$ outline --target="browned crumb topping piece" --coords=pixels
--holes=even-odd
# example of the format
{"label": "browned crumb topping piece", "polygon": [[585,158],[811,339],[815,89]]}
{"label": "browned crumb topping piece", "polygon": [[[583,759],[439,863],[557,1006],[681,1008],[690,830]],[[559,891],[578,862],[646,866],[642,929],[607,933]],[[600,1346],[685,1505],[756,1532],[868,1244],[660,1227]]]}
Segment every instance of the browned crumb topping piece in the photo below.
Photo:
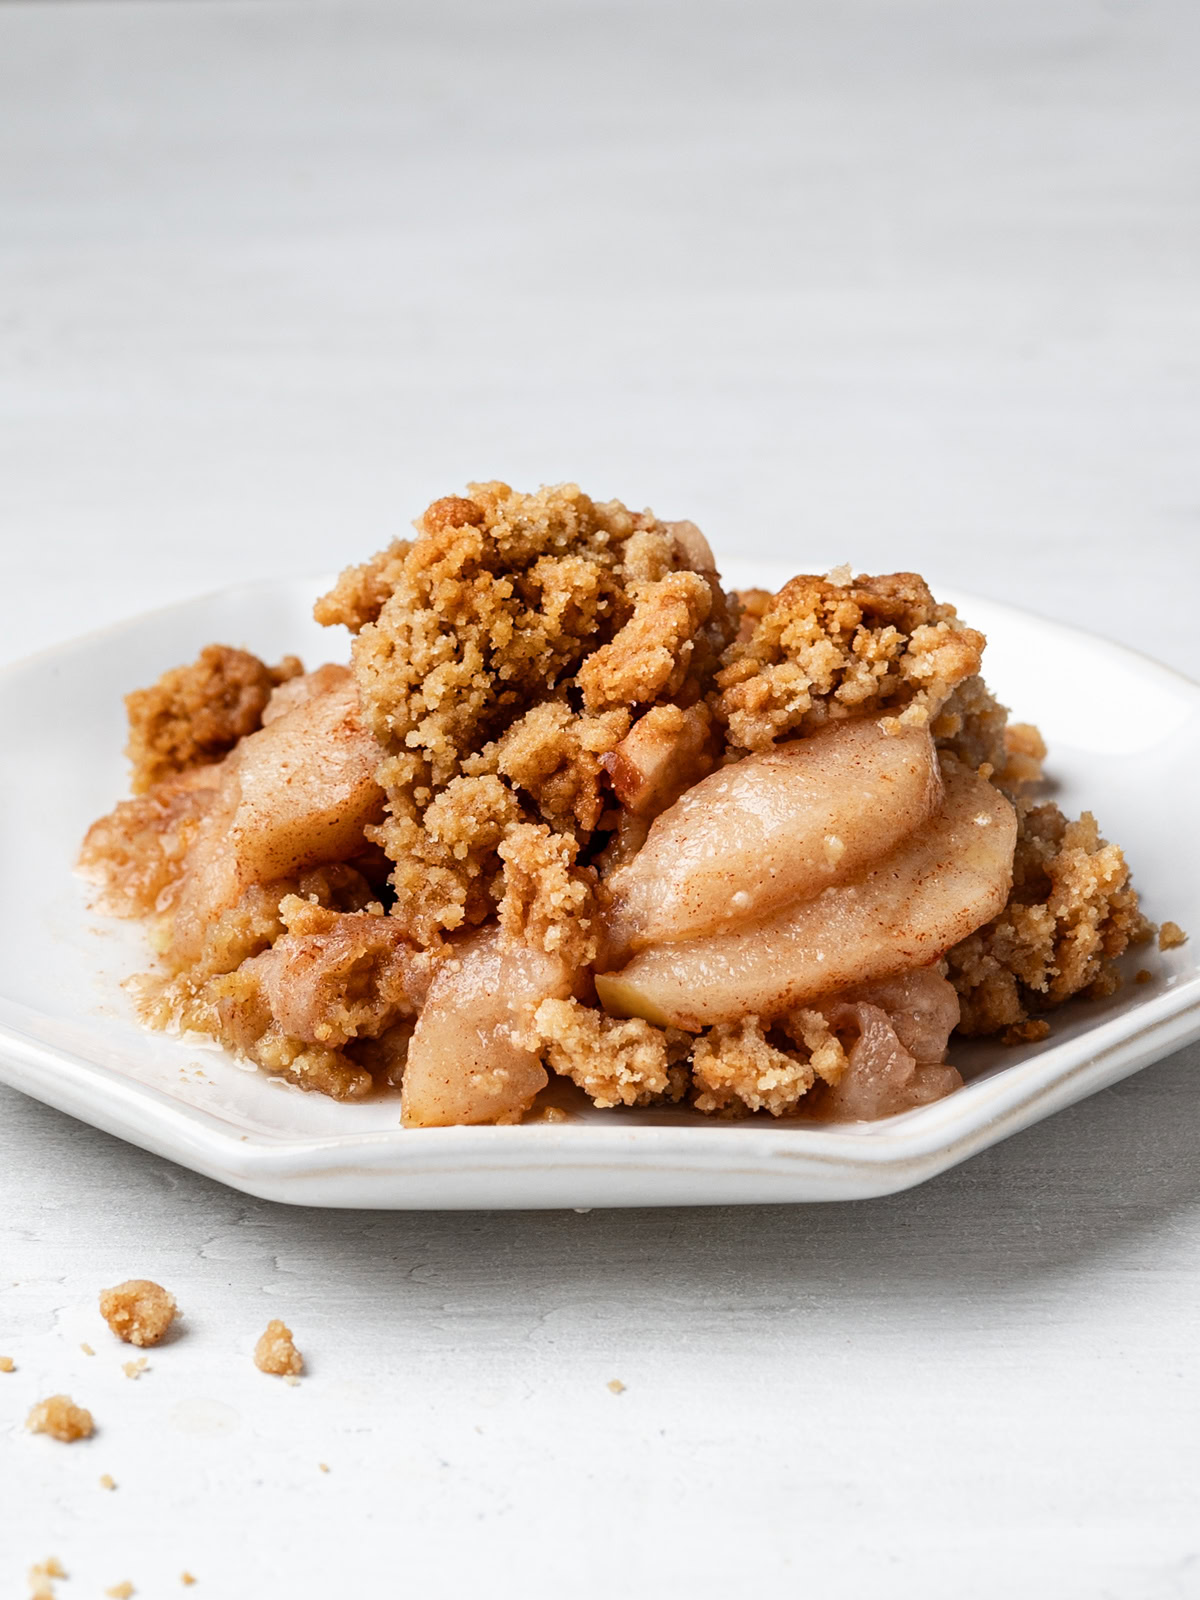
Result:
{"label": "browned crumb topping piece", "polygon": [[[1153,930],[1142,914],[1121,849],[1103,839],[1090,812],[1070,822],[1055,804],[1017,804],[1019,826],[1010,899],[1001,915],[949,952],[949,976],[959,994],[962,1008],[960,1032],[977,1036],[1013,1030],[1077,994],[1096,996],[1113,992],[1120,981],[1114,965],[1129,945],[1145,941]],[[1030,1035],[1017,1032],[1009,1036],[1026,1043]]]}
{"label": "browned crumb topping piece", "polygon": [[695,1106],[703,1112],[721,1114],[766,1111],[776,1117],[794,1111],[819,1077],[835,1083],[847,1065],[844,1049],[821,1013],[805,1010],[788,1020],[780,1030],[755,1017],[713,1027],[696,1045],[692,1065]]}
{"label": "browned crumb topping piece", "polygon": [[115,1481],[111,1475],[106,1473],[101,1475],[99,1479],[99,1486],[107,1491],[111,1491],[115,1490],[117,1486]]}
{"label": "browned crumb topping piece", "polygon": [[181,1583],[185,1586],[192,1586],[198,1581],[190,1572],[185,1571],[181,1573]]}
{"label": "browned crumb topping piece", "polygon": [[68,1574],[56,1557],[51,1556],[44,1562],[35,1564],[29,1569],[28,1578],[30,1586],[30,1600],[54,1600],[53,1580],[66,1578]]}
{"label": "browned crumb topping piece", "polygon": [[80,1346],[81,1352],[88,1356],[94,1356],[95,1352],[92,1346],[86,1342],[82,1342]]}
{"label": "browned crumb topping piece", "polygon": [[600,1107],[645,1105],[681,1099],[687,1088],[686,1058],[692,1042],[690,1036],[673,1029],[661,1029],[639,1018],[617,1020],[576,1000],[543,1000],[535,1013],[526,1038],[530,1048],[542,1051],[555,1071],[575,1082]]}
{"label": "browned crumb topping piece", "polygon": [[254,1363],[259,1370],[268,1374],[280,1376],[298,1376],[303,1369],[303,1358],[293,1342],[291,1330],[280,1320],[272,1319],[257,1342],[254,1353]]}
{"label": "browned crumb topping piece", "polygon": [[112,1600],[129,1600],[135,1593],[134,1585],[130,1581],[125,1580],[106,1589],[105,1593]]}
{"label": "browned crumb topping piece", "polygon": [[717,679],[716,713],[728,729],[731,745],[761,751],[783,737],[813,730],[831,719],[866,712],[896,712],[906,724],[924,725],[941,710],[955,687],[979,672],[985,638],[959,621],[952,605],[938,604],[917,574],[901,573],[838,582],[815,576],[794,577],[767,604],[748,637],[727,647]]}
{"label": "browned crumb topping piece", "polygon": [[303,672],[299,659],[289,656],[273,669],[246,651],[215,644],[205,648],[194,663],[167,671],[152,687],[134,691],[125,697],[130,729],[127,753],[133,767],[131,785],[135,794],[142,794],[171,775],[219,761],[240,739],[261,726],[263,712],[275,686]]}
{"label": "browned crumb topping piece", "polygon": [[323,626],[344,625],[355,635],[367,624],[375,622],[401,574],[404,559],[411,545],[410,540],[395,540],[385,549],[366,562],[346,569],[340,575],[333,589],[316,602],[313,613],[315,620]]}
{"label": "browned crumb topping piece", "polygon": [[164,1338],[178,1313],[174,1297],[161,1286],[151,1280],[128,1280],[101,1293],[99,1303],[100,1313],[114,1334],[124,1342],[139,1347],[155,1346]]}
{"label": "browned crumb topping piece", "polygon": [[614,1378],[608,1382],[607,1387],[612,1394],[618,1395],[626,1391],[626,1386],[621,1380]]}
{"label": "browned crumb topping piece", "polygon": [[0,1356],[0,1372],[5,1373],[12,1373],[15,1369],[15,1363],[12,1357],[4,1356]]}
{"label": "browned crumb topping piece", "polygon": [[[348,575],[318,608],[318,616],[359,624],[353,658],[364,714],[386,755],[378,776],[388,795],[389,818],[371,833],[394,863],[395,915],[421,944],[436,943],[442,931],[483,922],[511,893],[504,923],[541,948],[584,947],[591,932],[593,875],[573,861],[604,811],[604,761],[628,732],[634,708],[664,703],[693,704],[707,692],[719,653],[731,637],[732,621],[703,540],[696,529],[591,500],[571,485],[525,495],[495,482],[434,503],[419,521],[413,544]],[[391,587],[372,617],[381,588]]]}
{"label": "browned crumb topping piece", "polygon": [[148,1368],[149,1364],[147,1358],[142,1357],[123,1363],[122,1369],[126,1378],[137,1380]]}
{"label": "browned crumb topping piece", "polygon": [[1159,929],[1158,942],[1159,949],[1165,951],[1180,947],[1187,942],[1188,935],[1177,923],[1168,920],[1163,923]]}
{"label": "browned crumb topping piece", "polygon": [[87,1410],[75,1404],[67,1395],[57,1394],[38,1402],[29,1412],[26,1422],[27,1430],[36,1433],[44,1433],[61,1442],[73,1442],[90,1437],[94,1430],[92,1414]]}
{"label": "browned crumb topping piece", "polygon": [[329,1466],[323,1462],[319,1462],[318,1465],[320,1472],[328,1474],[330,1470]]}

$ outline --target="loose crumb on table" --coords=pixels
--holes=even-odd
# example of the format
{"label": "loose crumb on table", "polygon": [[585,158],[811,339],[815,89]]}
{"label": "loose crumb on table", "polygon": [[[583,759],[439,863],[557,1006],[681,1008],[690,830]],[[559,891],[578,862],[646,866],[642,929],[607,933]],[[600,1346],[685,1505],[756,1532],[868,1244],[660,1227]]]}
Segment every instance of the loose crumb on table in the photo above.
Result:
{"label": "loose crumb on table", "polygon": [[1159,949],[1164,951],[1180,947],[1187,942],[1188,934],[1174,921],[1164,921],[1159,930],[1158,943]]}
{"label": "loose crumb on table", "polygon": [[191,1573],[185,1570],[181,1575],[181,1583],[185,1586],[190,1586],[195,1584],[197,1580]]}
{"label": "loose crumb on table", "polygon": [[15,1363],[12,1357],[6,1356],[0,1356],[0,1372],[5,1373],[12,1373],[15,1369]]}
{"label": "loose crumb on table", "polygon": [[106,1589],[105,1593],[112,1600],[129,1600],[135,1593],[134,1585],[127,1579]]}
{"label": "loose crumb on table", "polygon": [[272,1319],[256,1344],[254,1354],[254,1363],[259,1370],[267,1374],[296,1377],[303,1369],[303,1357],[294,1344],[291,1330],[280,1320]]}
{"label": "loose crumb on table", "polygon": [[115,1481],[110,1474],[105,1473],[100,1476],[99,1481],[99,1486],[103,1489],[111,1491],[116,1489],[117,1486]]}
{"label": "loose crumb on table", "polygon": [[626,1386],[621,1380],[614,1378],[608,1382],[607,1387],[613,1394],[618,1395],[626,1391]]}
{"label": "loose crumb on table", "polygon": [[67,1573],[56,1557],[51,1556],[44,1562],[35,1564],[30,1568],[28,1576],[31,1600],[54,1600],[54,1592],[51,1580],[66,1578]]}
{"label": "loose crumb on table", "polygon": [[122,1369],[128,1379],[138,1379],[149,1366],[148,1361],[144,1356],[124,1363]]}
{"label": "loose crumb on table", "polygon": [[80,1348],[83,1353],[88,1356],[95,1356],[95,1349],[87,1342],[82,1342]]}
{"label": "loose crumb on table", "polygon": [[37,1402],[28,1414],[26,1426],[30,1432],[46,1434],[61,1442],[73,1442],[90,1437],[94,1430],[93,1415],[85,1408],[77,1406],[68,1395],[58,1394]]}
{"label": "loose crumb on table", "polygon": [[150,1280],[133,1279],[101,1292],[99,1304],[101,1314],[114,1334],[125,1342],[140,1347],[154,1346],[164,1338],[178,1313],[174,1297],[160,1285]]}

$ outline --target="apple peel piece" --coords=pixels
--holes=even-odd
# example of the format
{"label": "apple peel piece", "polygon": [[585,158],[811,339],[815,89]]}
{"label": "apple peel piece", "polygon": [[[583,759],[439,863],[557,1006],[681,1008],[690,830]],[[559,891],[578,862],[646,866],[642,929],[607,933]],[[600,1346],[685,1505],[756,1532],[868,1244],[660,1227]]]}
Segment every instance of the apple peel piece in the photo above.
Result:
{"label": "apple peel piece", "polygon": [[992,785],[963,767],[948,773],[944,805],[930,823],[851,883],[837,885],[756,921],[704,938],[646,948],[619,972],[596,975],[596,990],[606,1011],[691,1030],[752,1015],[776,1017],[843,989],[930,964],[1002,909],[1010,891],[1017,822],[1012,805]]}

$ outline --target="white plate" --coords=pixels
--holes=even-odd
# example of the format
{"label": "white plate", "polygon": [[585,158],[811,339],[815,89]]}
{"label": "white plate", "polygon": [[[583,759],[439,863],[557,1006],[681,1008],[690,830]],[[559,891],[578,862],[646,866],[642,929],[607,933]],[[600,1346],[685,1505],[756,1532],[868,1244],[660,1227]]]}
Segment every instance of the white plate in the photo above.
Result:
{"label": "white plate", "polygon": [[[316,628],[308,612],[319,583],[289,580],[235,588],[145,616],[20,663],[0,675],[0,742],[8,769],[0,793],[0,858],[5,904],[0,926],[0,1079],[96,1126],[251,1194],[292,1203],[386,1208],[576,1206],[829,1200],[874,1196],[911,1186],[1200,1036],[1200,979],[1192,944],[1169,954],[1137,951],[1129,967],[1148,966],[1154,980],[1060,1014],[1049,1041],[1019,1051],[965,1046],[953,1057],[969,1076],[966,1087],[939,1103],[883,1122],[834,1128],[758,1119],[715,1123],[692,1114],[578,1111],[564,1124],[402,1131],[395,1098],[344,1106],[240,1066],[225,1053],[145,1032],[134,1021],[120,981],[147,963],[139,928],[94,917],[71,866],[85,826],[125,792],[123,694],[215,640],[250,648],[269,659],[297,651],[312,665],[341,649],[339,636]],[[988,633],[987,680],[1018,717],[1038,722],[1050,743],[1053,792],[1067,810],[1094,809],[1106,834],[1125,846],[1150,915],[1200,930],[1200,855],[1192,835],[1200,779],[1200,688],[1159,665],[1100,639],[982,600],[952,595],[964,616]],[[777,583],[787,572],[729,573],[732,583]]]}

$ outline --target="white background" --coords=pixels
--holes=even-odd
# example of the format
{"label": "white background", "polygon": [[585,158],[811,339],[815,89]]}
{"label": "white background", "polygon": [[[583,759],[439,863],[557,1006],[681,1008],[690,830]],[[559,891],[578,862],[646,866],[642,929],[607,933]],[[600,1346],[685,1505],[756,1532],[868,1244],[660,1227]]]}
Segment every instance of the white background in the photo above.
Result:
{"label": "white background", "polygon": [[[1200,11],[1186,0],[831,0],[821,3],[307,5],[91,2],[0,7],[0,513],[5,657],[243,576],[330,570],[383,544],[431,499],[472,479],[563,480],[701,522],[719,550],[815,565],[904,566],[1104,632],[1193,673],[1200,553]],[[54,1552],[71,1571],[66,1600],[129,1577],[142,1597],[175,1594],[186,1566],[201,1597],[779,1595],[1165,1600],[1200,1595],[1200,1110],[1192,1049],[905,1197],[827,1208],[493,1215],[303,1213],[245,1199],[0,1090],[0,1351],[19,1363],[0,1383],[0,1593],[20,1595],[25,1566]],[[97,1289],[133,1272],[161,1279],[185,1306],[184,1330],[133,1384],[94,1309]],[[30,1402],[61,1388],[95,1410],[96,1439],[67,1449],[20,1429]],[[269,1315],[291,1322],[310,1369],[294,1390],[255,1372],[248,1352]]]}

